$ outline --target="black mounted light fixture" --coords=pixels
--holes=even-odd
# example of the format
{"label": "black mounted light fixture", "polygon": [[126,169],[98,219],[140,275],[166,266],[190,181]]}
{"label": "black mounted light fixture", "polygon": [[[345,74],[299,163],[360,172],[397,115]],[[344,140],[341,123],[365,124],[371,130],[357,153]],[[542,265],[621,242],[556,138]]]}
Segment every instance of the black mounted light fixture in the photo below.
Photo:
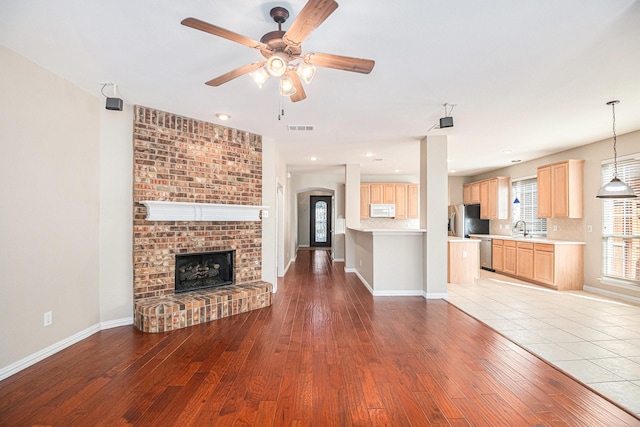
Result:
{"label": "black mounted light fixture", "polygon": [[619,100],[608,101],[606,105],[611,105],[612,109],[613,125],[613,140],[614,162],[614,177],[610,182],[602,186],[597,193],[596,198],[605,199],[612,199],[635,198],[637,197],[632,188],[618,178],[617,159],[617,140],[615,124],[615,105],[619,103]]}

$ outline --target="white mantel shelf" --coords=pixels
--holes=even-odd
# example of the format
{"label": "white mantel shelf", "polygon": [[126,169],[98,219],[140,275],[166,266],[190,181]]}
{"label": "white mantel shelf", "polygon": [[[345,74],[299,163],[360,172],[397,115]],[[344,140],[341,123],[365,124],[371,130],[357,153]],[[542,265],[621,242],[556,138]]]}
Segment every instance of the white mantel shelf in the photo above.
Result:
{"label": "white mantel shelf", "polygon": [[151,221],[261,221],[261,212],[269,207],[267,206],[198,203],[162,201],[150,201],[147,200],[139,202],[146,207],[147,211],[146,220]]}

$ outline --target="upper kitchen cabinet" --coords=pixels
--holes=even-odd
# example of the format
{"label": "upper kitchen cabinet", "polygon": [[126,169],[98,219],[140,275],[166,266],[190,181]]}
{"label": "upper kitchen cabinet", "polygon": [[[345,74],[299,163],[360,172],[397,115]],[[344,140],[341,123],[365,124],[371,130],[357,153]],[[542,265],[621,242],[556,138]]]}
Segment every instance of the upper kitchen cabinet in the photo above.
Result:
{"label": "upper kitchen cabinet", "polygon": [[481,203],[480,196],[480,182],[475,182],[473,183],[465,184],[463,187],[463,204],[477,204]]}
{"label": "upper kitchen cabinet", "polygon": [[583,186],[584,160],[571,160],[540,166],[537,170],[538,202],[538,217],[543,218],[583,218]]}
{"label": "upper kitchen cabinet", "polygon": [[480,217],[483,219],[509,219],[509,213],[510,178],[506,177],[497,177],[479,182],[480,204]]}
{"label": "upper kitchen cabinet", "polygon": [[360,219],[368,219],[370,216],[370,204],[395,204],[396,208],[396,214],[395,219],[414,219],[418,218],[418,184],[400,183],[362,183],[360,187]]}
{"label": "upper kitchen cabinet", "polygon": [[370,216],[369,206],[370,202],[370,185],[366,184],[361,184],[360,189],[360,219],[368,219]]}
{"label": "upper kitchen cabinet", "polygon": [[408,184],[407,191],[407,218],[412,219],[419,218],[419,188],[418,184]]}

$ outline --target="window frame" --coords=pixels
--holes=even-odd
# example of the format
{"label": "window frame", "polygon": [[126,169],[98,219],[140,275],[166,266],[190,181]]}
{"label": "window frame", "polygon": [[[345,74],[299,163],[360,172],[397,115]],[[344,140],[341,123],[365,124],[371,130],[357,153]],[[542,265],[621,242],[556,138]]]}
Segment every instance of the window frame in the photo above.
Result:
{"label": "window frame", "polygon": [[[514,179],[512,179],[511,188],[512,205],[511,212],[511,228],[513,234],[516,222],[522,219],[527,223],[527,232],[532,235],[543,237],[547,237],[547,223],[546,218],[538,218],[538,199],[537,176],[533,175]],[[525,212],[524,219],[522,217],[522,211],[524,207]],[[513,203],[517,198],[520,203]],[[535,185],[535,189],[531,188]]]}

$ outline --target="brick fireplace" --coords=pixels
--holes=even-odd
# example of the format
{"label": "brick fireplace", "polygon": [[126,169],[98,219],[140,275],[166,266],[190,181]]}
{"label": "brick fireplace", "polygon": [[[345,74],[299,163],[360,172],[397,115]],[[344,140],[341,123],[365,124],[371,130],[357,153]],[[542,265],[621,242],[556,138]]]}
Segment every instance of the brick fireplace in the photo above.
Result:
{"label": "brick fireplace", "polygon": [[[262,268],[261,249],[262,222],[258,221],[152,221],[146,220],[147,210],[141,201],[162,201],[230,205],[260,206],[262,190],[262,136],[137,105],[134,112],[134,204],[134,323],[141,330],[147,332],[161,332],[197,324],[271,304],[272,284],[260,281]],[[233,250],[234,284],[211,289],[174,294],[176,254],[204,253]]]}

